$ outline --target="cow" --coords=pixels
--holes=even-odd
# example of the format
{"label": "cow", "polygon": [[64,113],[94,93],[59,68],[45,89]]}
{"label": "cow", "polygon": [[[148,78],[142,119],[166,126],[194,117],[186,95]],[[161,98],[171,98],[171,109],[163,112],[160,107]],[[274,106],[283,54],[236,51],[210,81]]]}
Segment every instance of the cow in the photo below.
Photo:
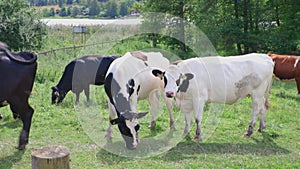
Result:
{"label": "cow", "polygon": [[297,85],[298,94],[298,98],[300,98],[300,64],[298,64],[300,57],[298,56],[283,55],[273,54],[268,54],[269,57],[271,57],[275,64],[274,68],[274,72],[273,72],[276,77],[283,81],[288,81],[295,80]]}
{"label": "cow", "polygon": [[76,94],[76,98],[75,103],[77,104],[79,101],[80,92],[84,91],[88,103],[90,98],[89,95],[89,85],[93,84],[98,86],[104,84],[105,78],[106,73],[110,65],[113,61],[120,56],[110,56],[88,55],[90,56],[85,56],[75,59],[68,63],[59,82],[56,86],[51,87],[52,91],[52,104],[54,104],[62,102],[68,92],[71,91]]}
{"label": "cow", "polygon": [[261,132],[265,128],[266,110],[269,106],[268,96],[269,97],[272,80],[274,64],[271,58],[264,54],[253,53],[239,56],[223,57],[215,57],[193,58],[182,61],[176,65],[171,65],[165,70],[156,69],[152,71],[153,75],[157,77],[162,77],[166,84],[164,92],[167,97],[176,98],[176,103],[185,115],[186,125],[184,131],[184,135],[190,133],[190,124],[193,110],[195,114],[195,121],[197,126],[196,131],[195,141],[200,140],[202,131],[201,125],[203,110],[205,103],[210,103],[233,104],[250,95],[252,99],[252,120],[247,131],[244,135],[244,137],[249,137],[252,133],[259,113],[261,114],[260,121],[260,125],[258,131]]}
{"label": "cow", "polygon": [[9,51],[8,46],[4,43],[0,41],[0,50],[4,52],[0,54],[0,78],[2,82],[0,84],[0,107],[4,106],[9,105],[14,117],[15,118],[19,117],[22,121],[23,125],[19,138],[19,145],[16,149],[23,150],[28,143],[31,124],[32,117],[35,110],[29,105],[28,100],[32,90],[37,68],[37,55],[32,52],[19,52],[17,53]]}
{"label": "cow", "polygon": [[[107,139],[111,139],[112,125],[117,124],[120,132],[125,142],[125,146],[129,149],[135,149],[139,141],[138,134],[139,127],[138,119],[144,116],[149,112],[137,113],[136,110],[137,100],[140,100],[148,98],[152,115],[152,120],[149,126],[151,129],[155,124],[157,111],[158,99],[157,93],[162,84],[153,78],[149,79],[145,79],[141,76],[149,77],[149,75],[143,74],[135,76],[137,73],[141,72],[145,69],[153,66],[164,69],[169,65],[168,59],[164,58],[160,52],[128,52],[123,56],[112,63],[107,72],[104,87],[108,98],[110,115],[109,116],[110,123],[105,136]],[[170,110],[170,125],[174,124],[173,112]],[[170,104],[168,104],[168,109],[172,108]],[[115,118],[116,114],[118,118]]]}

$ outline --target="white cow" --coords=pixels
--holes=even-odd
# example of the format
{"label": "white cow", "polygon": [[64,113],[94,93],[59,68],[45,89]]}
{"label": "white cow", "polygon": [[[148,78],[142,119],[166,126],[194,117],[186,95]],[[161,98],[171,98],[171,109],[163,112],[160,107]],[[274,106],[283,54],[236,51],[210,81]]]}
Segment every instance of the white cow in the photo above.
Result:
{"label": "white cow", "polygon": [[[118,124],[119,131],[121,132],[122,136],[126,143],[126,147],[130,149],[135,149],[138,142],[138,135],[139,126],[137,118],[143,117],[146,113],[136,113],[137,100],[148,99],[151,108],[152,118],[150,125],[150,128],[154,126],[156,121],[156,117],[158,110],[158,99],[157,90],[163,90],[163,82],[152,75],[150,69],[147,75],[145,69],[154,66],[165,70],[169,65],[168,59],[164,58],[160,52],[129,52],[112,63],[107,72],[104,86],[109,99],[110,123],[107,131],[106,138],[111,138],[112,128],[112,124]],[[169,99],[167,103],[170,113],[170,124],[173,125],[174,121],[171,100]],[[113,118],[117,115],[116,119]]]}
{"label": "white cow", "polygon": [[184,130],[185,134],[190,132],[190,124],[193,110],[195,113],[195,119],[197,126],[195,140],[199,140],[201,137],[201,125],[203,110],[205,103],[219,103],[232,104],[250,95],[252,99],[252,120],[247,131],[243,136],[248,137],[252,134],[258,114],[261,113],[260,124],[258,131],[260,132],[265,128],[266,110],[269,105],[268,99],[272,82],[272,79],[274,64],[268,56],[264,54],[259,54],[253,53],[247,55],[227,57],[214,57],[196,58],[188,59],[178,63],[177,65],[171,65],[164,71],[158,69],[151,72],[156,76],[163,76],[166,82],[165,87],[165,95],[168,97],[176,97],[177,104],[185,115],[186,125]]}

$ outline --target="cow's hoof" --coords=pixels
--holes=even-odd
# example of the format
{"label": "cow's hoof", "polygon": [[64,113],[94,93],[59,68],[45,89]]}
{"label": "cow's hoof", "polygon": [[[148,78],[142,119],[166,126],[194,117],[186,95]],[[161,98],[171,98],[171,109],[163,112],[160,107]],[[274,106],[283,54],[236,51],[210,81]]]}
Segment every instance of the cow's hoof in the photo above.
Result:
{"label": "cow's hoof", "polygon": [[201,138],[200,136],[195,136],[193,140],[193,141],[198,142],[202,139]]}
{"label": "cow's hoof", "polygon": [[182,135],[182,137],[190,137],[190,133],[185,131],[184,131]]}
{"label": "cow's hoof", "polygon": [[264,130],[260,128],[256,131],[259,132],[260,132],[260,133]]}
{"label": "cow's hoof", "polygon": [[111,134],[107,134],[103,137],[108,140],[112,139],[112,138]]}
{"label": "cow's hoof", "polygon": [[246,132],[243,136],[243,138],[249,138],[251,136],[247,133]]}
{"label": "cow's hoof", "polygon": [[153,129],[155,127],[156,123],[156,121],[151,121],[150,125],[148,127],[149,129]]}
{"label": "cow's hoof", "polygon": [[19,150],[24,150],[26,145],[25,143],[24,145],[20,145],[17,147],[15,148]]}
{"label": "cow's hoof", "polygon": [[175,129],[175,122],[174,121],[170,121],[170,129]]}

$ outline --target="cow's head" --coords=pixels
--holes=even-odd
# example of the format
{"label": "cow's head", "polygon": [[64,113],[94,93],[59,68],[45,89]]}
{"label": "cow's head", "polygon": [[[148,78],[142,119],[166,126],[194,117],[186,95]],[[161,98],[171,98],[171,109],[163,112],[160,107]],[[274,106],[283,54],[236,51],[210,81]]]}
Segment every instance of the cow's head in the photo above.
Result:
{"label": "cow's head", "polygon": [[54,86],[50,89],[52,89],[52,104],[54,104],[62,102],[65,97],[66,93],[63,91],[59,90],[57,86]]}
{"label": "cow's head", "polygon": [[164,72],[158,69],[154,69],[152,72],[153,75],[160,78],[162,80],[164,80],[165,90],[165,95],[170,98],[174,97],[175,96],[177,92],[186,92],[189,86],[190,81],[194,76],[193,74],[189,73],[182,74],[178,69],[174,67],[169,67],[172,68],[167,71],[164,71]]}
{"label": "cow's head", "polygon": [[113,125],[117,124],[120,131],[128,149],[134,149],[136,148],[139,141],[138,135],[138,131],[140,127],[140,126],[138,123],[138,119],[145,116],[148,112],[139,113],[127,112],[122,112],[118,118],[109,121]]}

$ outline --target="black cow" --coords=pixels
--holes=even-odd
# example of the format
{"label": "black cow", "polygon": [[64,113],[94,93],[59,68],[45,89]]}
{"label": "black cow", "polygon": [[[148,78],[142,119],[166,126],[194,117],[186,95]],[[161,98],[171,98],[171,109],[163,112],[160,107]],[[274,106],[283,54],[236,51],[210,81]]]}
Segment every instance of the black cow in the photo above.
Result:
{"label": "black cow", "polygon": [[75,59],[68,64],[65,68],[64,72],[58,84],[52,87],[52,104],[58,103],[62,102],[66,95],[70,90],[76,94],[76,104],[79,100],[80,93],[84,90],[88,103],[89,101],[89,84],[98,85],[103,85],[105,80],[105,75],[110,65],[115,59],[120,56],[105,56],[91,55],[89,56],[85,56]]}
{"label": "black cow", "polygon": [[0,86],[0,108],[9,104],[10,108],[13,113],[14,118],[19,117],[23,123],[23,127],[19,137],[19,144],[17,148],[20,150],[24,149],[28,142],[30,130],[32,116],[34,111],[32,107],[28,104],[28,99],[32,90],[33,85],[36,72],[37,68],[37,63],[36,61],[37,57],[35,53],[29,52],[10,53],[6,44],[0,41],[0,50],[5,53],[0,53],[0,77],[1,81]]}

